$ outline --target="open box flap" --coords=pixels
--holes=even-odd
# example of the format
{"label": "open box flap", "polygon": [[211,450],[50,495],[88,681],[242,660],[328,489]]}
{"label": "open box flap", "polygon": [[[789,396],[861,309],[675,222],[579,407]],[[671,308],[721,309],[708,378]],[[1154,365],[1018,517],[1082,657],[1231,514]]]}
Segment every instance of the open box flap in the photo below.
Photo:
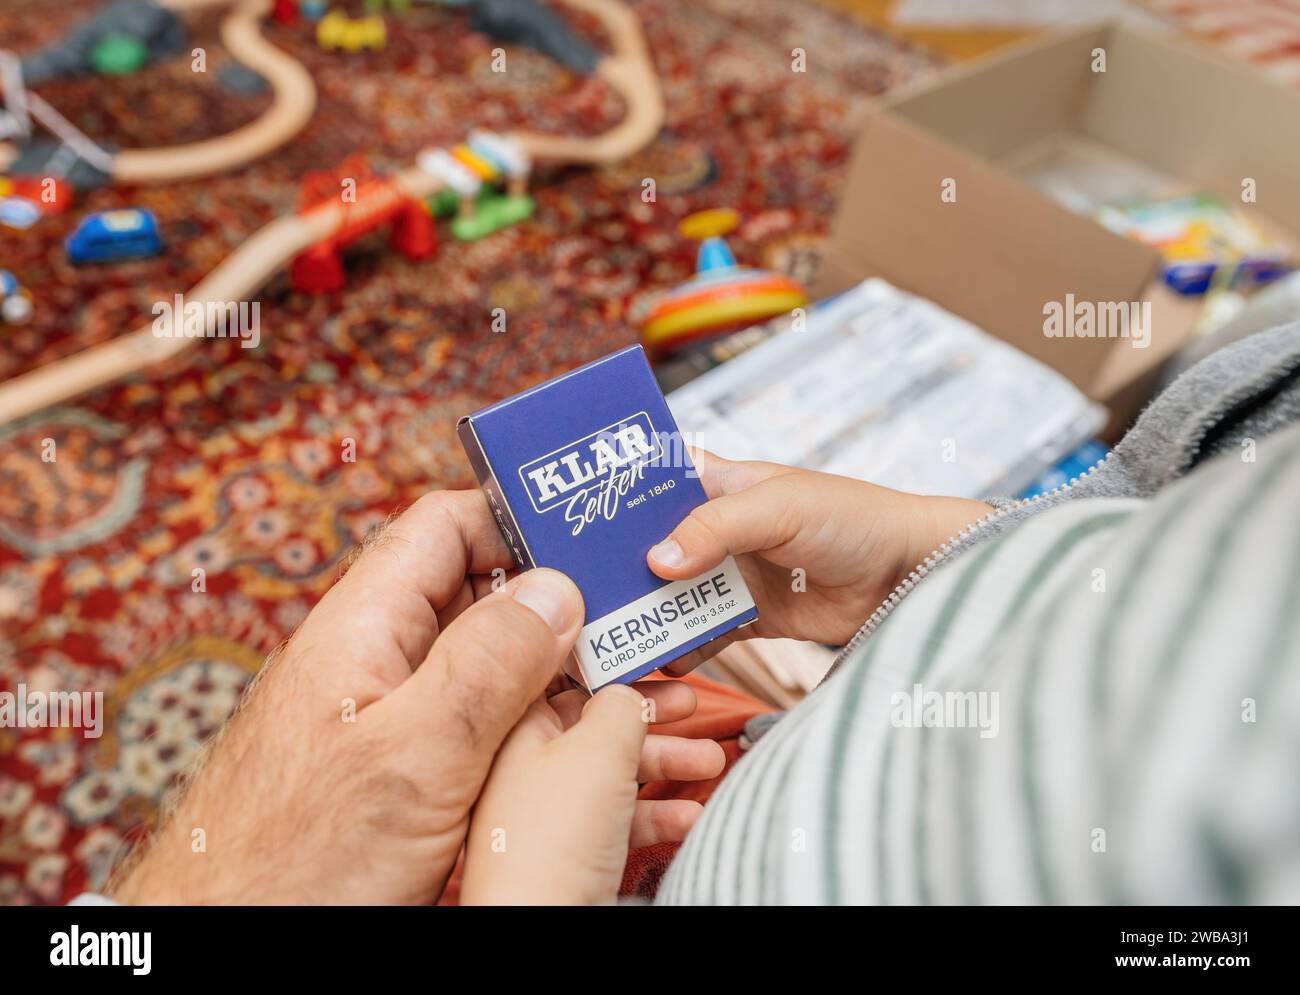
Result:
{"label": "open box flap", "polygon": [[[1079,116],[1078,131],[1124,154],[1186,181],[1191,186],[1212,191],[1256,221],[1282,227],[1293,237],[1300,235],[1300,139],[1300,92],[1265,76],[1256,66],[1223,58],[1221,54],[1185,40],[1154,37],[1117,24],[1107,36],[1108,71],[1097,76]],[[1252,199],[1243,202],[1243,183],[1249,180],[1254,187]]]}
{"label": "open box flap", "polygon": [[[1048,338],[1044,333],[1045,305],[1073,293],[1075,301],[1139,301],[1161,264],[1156,251],[1107,231],[1089,219],[1077,216],[992,165],[969,156],[881,108],[867,115],[861,127],[815,291],[819,295],[836,292],[868,276],[879,275],[897,286],[930,299],[1059,371],[1078,387],[1088,393],[1111,350],[1129,343],[1099,338]],[[943,180],[955,180],[955,202],[941,200]]]}

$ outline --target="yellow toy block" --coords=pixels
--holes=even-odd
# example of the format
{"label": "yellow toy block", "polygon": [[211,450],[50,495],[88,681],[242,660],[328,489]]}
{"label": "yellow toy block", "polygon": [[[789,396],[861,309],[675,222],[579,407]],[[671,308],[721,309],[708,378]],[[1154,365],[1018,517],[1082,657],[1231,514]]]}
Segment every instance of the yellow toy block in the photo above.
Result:
{"label": "yellow toy block", "polygon": [[490,162],[465,145],[461,144],[452,148],[451,153],[454,158],[484,180],[494,180],[498,174],[497,168]]}
{"label": "yellow toy block", "polygon": [[378,52],[385,47],[387,39],[386,27],[382,16],[376,15],[353,19],[340,11],[332,10],[319,21],[316,28],[316,40],[319,46],[327,50],[337,49],[351,53],[367,48]]}

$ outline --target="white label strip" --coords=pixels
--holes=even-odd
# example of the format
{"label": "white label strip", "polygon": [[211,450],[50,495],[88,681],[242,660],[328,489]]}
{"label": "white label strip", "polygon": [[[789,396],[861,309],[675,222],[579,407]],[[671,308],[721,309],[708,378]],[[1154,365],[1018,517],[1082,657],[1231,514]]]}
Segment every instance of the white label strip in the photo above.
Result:
{"label": "white label strip", "polygon": [[719,635],[731,627],[728,623],[755,606],[734,559],[728,557],[717,568],[691,579],[672,582],[586,625],[579,636],[575,650],[587,687],[592,691],[666,654],[699,636],[714,633]]}

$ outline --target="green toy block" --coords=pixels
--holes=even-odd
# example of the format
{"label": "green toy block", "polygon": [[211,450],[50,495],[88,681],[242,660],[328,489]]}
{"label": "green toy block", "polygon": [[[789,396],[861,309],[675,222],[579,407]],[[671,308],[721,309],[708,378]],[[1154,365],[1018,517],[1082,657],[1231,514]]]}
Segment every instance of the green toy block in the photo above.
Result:
{"label": "green toy block", "polygon": [[460,198],[451,189],[443,188],[427,198],[427,203],[433,216],[437,218],[449,217],[455,215],[459,209]]}
{"label": "green toy block", "polygon": [[134,36],[123,34],[108,34],[92,47],[89,59],[91,66],[99,73],[111,75],[128,75],[135,72],[147,63],[149,56],[148,49],[144,42]]}
{"label": "green toy block", "polygon": [[453,236],[462,241],[474,241],[531,217],[535,207],[534,200],[528,196],[512,197],[492,191],[481,194],[477,201],[474,215],[469,217],[457,216],[450,225]]}

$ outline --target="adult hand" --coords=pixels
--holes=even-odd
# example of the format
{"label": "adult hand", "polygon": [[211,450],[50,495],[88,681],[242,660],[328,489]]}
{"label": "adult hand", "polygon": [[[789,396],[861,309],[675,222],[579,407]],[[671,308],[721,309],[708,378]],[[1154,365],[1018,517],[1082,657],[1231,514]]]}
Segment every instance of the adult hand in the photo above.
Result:
{"label": "adult hand", "polygon": [[[428,494],[381,532],[314,609],[282,653],[268,663],[174,807],[150,840],[119,873],[109,892],[122,903],[428,903],[438,898],[464,842],[470,815],[502,741],[554,680],[583,622],[582,600],[571,580],[543,568],[514,577],[494,591],[494,577],[505,579],[511,560],[479,491]],[[715,743],[654,737],[646,742],[689,765],[720,750]],[[678,719],[684,703],[679,693],[670,715]]]}

